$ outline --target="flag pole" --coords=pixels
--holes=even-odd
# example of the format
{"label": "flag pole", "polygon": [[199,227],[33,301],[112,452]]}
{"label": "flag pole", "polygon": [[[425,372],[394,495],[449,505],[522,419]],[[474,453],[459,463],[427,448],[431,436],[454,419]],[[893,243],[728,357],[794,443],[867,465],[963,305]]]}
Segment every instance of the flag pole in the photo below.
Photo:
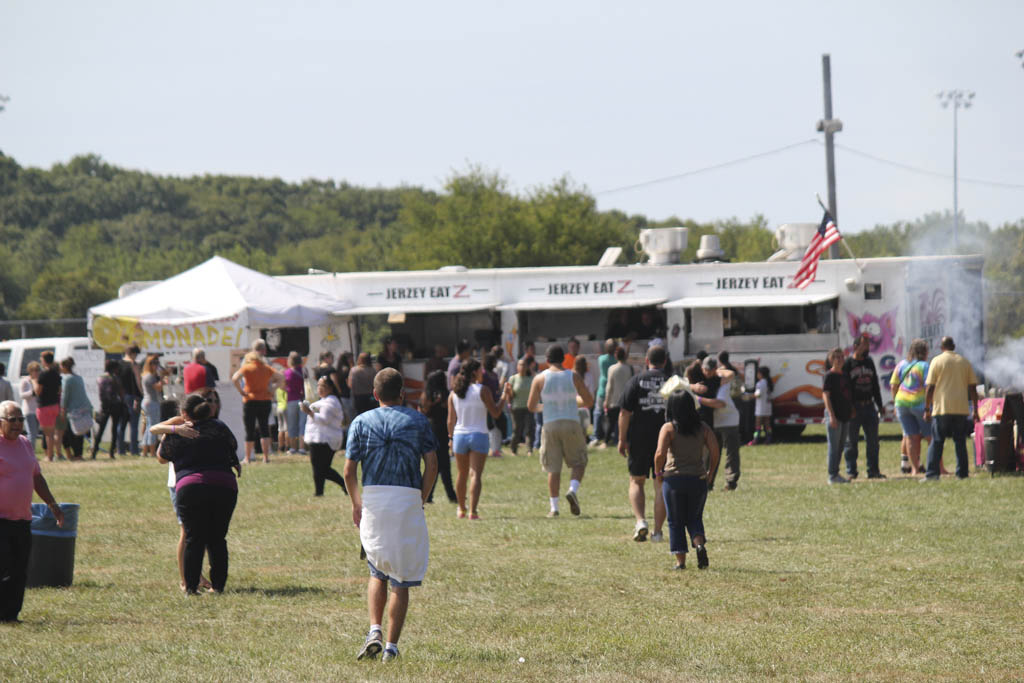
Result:
{"label": "flag pole", "polygon": [[[863,268],[840,231],[840,240],[845,247],[851,258],[855,263],[859,271],[863,272]],[[816,199],[823,210],[831,216],[831,211],[826,207],[821,198],[820,194],[816,193]]]}

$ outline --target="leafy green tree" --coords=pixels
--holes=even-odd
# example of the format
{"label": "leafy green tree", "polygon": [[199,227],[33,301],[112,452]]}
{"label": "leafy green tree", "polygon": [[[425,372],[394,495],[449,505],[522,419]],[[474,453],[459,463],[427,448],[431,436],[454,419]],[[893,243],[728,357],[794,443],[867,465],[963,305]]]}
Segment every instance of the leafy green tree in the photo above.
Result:
{"label": "leafy green tree", "polygon": [[630,248],[636,237],[616,216],[597,211],[594,199],[564,178],[546,187],[535,188],[523,197],[509,192],[507,181],[496,174],[474,167],[469,172],[448,178],[443,195],[435,200],[425,196],[408,195],[399,219],[408,229],[400,249],[399,259],[407,268],[433,268],[455,264],[478,268],[595,264],[608,246],[625,244]]}

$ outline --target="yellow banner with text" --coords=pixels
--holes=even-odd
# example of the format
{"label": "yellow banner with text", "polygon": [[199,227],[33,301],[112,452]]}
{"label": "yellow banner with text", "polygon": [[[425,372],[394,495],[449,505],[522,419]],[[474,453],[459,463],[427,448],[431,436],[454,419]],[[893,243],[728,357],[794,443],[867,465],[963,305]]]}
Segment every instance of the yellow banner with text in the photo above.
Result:
{"label": "yellow banner with text", "polygon": [[225,322],[178,325],[151,325],[134,318],[97,316],[92,321],[92,335],[94,343],[105,351],[112,353],[122,353],[126,347],[136,343],[145,352],[187,351],[197,347],[209,350],[214,347],[236,348],[245,344],[244,327]]}

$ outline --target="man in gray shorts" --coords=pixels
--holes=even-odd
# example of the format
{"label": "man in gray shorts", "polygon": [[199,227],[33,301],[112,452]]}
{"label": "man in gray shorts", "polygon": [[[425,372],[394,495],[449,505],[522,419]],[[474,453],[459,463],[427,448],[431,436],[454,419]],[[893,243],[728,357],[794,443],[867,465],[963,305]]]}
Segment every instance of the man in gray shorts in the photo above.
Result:
{"label": "man in gray shorts", "polygon": [[566,497],[573,515],[580,515],[578,491],[587,463],[586,439],[578,417],[577,395],[582,399],[585,408],[593,407],[593,397],[585,385],[582,377],[573,370],[563,370],[564,352],[560,346],[554,345],[548,348],[546,356],[548,368],[536,376],[532,383],[527,406],[530,412],[543,412],[543,423],[541,435],[540,460],[542,467],[548,474],[548,485],[550,501],[549,517],[557,517],[559,513],[558,504],[561,472],[563,460],[571,469],[572,477]]}

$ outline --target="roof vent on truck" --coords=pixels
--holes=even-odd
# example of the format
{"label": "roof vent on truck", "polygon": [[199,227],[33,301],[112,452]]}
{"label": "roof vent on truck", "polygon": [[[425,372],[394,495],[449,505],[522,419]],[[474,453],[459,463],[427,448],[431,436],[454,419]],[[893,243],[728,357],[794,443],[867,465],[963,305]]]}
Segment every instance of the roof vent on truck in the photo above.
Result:
{"label": "roof vent on truck", "polygon": [[448,266],[443,266],[437,269],[441,272],[454,272],[458,273],[465,272],[469,269],[463,265],[446,265]]}
{"label": "roof vent on truck", "polygon": [[703,263],[726,262],[725,253],[721,247],[719,235],[714,234],[707,234],[701,236],[699,249],[695,253],[697,263]]}
{"label": "roof vent on truck", "polygon": [[774,238],[778,246],[778,250],[768,258],[768,261],[798,261],[802,259],[818,228],[818,223],[787,223],[779,226],[775,233]]}
{"label": "roof vent on truck", "polygon": [[662,265],[679,263],[680,256],[687,246],[688,229],[684,227],[671,227],[665,228],[644,229],[640,231],[639,238],[635,248],[637,252],[644,252],[648,254],[648,263],[652,265]]}

